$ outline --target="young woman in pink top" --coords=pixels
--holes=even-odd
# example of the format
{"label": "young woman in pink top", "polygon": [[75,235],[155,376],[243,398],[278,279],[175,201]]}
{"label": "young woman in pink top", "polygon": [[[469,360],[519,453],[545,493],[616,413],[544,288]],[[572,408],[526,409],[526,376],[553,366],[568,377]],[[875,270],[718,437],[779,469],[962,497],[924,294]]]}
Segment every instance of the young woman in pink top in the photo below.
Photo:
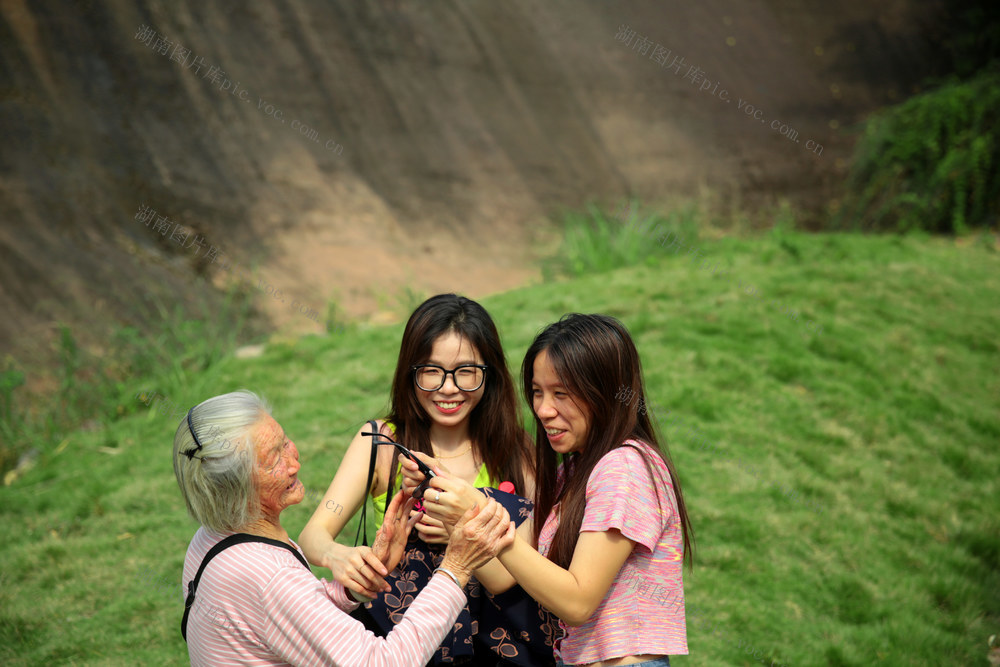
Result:
{"label": "young woman in pink top", "polygon": [[[608,316],[571,314],[546,328],[529,347],[522,366],[523,386],[535,413],[537,483],[533,516],[519,527],[514,544],[475,574],[490,591],[502,591],[516,583],[559,618],[565,634],[556,644],[556,655],[563,665],[615,666],[620,665],[669,666],[669,655],[687,654],[682,568],[684,559],[691,560],[692,532],[677,475],[668,455],[663,452],[645,409],[619,399],[624,395],[645,398],[640,361],[631,337],[620,321]],[[435,460],[430,463],[443,473],[433,478],[424,496],[425,511],[450,525],[472,505],[484,503],[485,497],[465,483],[450,476]],[[423,480],[413,463],[407,462],[407,491]]]}

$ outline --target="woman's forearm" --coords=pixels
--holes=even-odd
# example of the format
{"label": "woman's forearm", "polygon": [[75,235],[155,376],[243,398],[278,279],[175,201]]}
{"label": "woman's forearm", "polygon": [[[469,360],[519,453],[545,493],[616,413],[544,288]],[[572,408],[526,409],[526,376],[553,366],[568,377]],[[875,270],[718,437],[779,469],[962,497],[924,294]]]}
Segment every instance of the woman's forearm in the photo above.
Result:
{"label": "woman's forearm", "polygon": [[498,559],[494,558],[485,565],[476,570],[474,574],[479,582],[491,593],[495,595],[505,592],[518,583],[506,569]]}
{"label": "woman's forearm", "polygon": [[307,524],[301,533],[298,542],[310,563],[330,569],[329,555],[333,552],[350,549],[350,547],[338,544],[324,527],[312,524]]}
{"label": "woman's forearm", "polygon": [[[584,596],[579,582],[572,572],[560,567],[542,555],[519,536],[510,548],[497,557],[498,563],[511,579],[518,584],[541,605],[569,624],[575,625],[584,622],[593,612],[584,602]],[[486,575],[498,577],[490,582],[504,583],[501,575],[494,568]],[[495,592],[491,587],[487,586],[488,590]]]}
{"label": "woman's forearm", "polygon": [[564,569],[540,554],[520,534],[511,547],[497,557],[505,568],[529,595],[569,625],[579,625],[586,622],[600,605],[632,551],[635,543],[625,537],[616,529],[605,531],[583,531],[579,535],[569,569]]}

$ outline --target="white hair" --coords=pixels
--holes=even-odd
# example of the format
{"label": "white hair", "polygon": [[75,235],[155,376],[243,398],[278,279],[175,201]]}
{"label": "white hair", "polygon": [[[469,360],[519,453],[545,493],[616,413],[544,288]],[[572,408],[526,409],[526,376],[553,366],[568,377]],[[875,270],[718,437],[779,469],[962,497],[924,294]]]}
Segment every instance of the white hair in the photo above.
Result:
{"label": "white hair", "polygon": [[[270,406],[260,397],[250,391],[242,390],[209,398],[195,407],[181,421],[175,433],[173,445],[174,472],[190,515],[205,527],[216,532],[237,532],[260,516],[257,485],[255,481],[256,449],[251,437],[255,427],[270,413]],[[192,429],[202,446],[199,450]]]}

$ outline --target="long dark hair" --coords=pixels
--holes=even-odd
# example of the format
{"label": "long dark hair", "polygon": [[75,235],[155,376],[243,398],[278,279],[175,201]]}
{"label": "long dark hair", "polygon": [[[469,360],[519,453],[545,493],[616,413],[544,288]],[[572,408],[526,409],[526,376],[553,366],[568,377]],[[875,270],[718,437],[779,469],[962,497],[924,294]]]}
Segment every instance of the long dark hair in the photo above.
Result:
{"label": "long dark hair", "polygon": [[[628,404],[615,398],[619,391],[646,400],[639,355],[626,328],[615,318],[603,315],[574,314],[565,315],[540,333],[526,352],[522,367],[523,388],[526,400],[532,405],[533,364],[538,355],[544,350],[561,382],[569,391],[573,399],[588,409],[590,418],[585,442],[581,450],[564,457],[564,478],[557,488],[557,455],[550,445],[541,421],[536,414],[535,455],[536,490],[534,501],[534,538],[536,546],[544,522],[556,503],[560,503],[559,524],[548,555],[549,559],[564,568],[568,568],[575,549],[584,513],[586,485],[595,466],[604,455],[631,439],[648,443],[666,465],[674,489],[683,536],[684,554],[689,566],[693,563],[693,534],[679,480],[669,454],[662,449],[647,413],[640,414],[634,402]],[[639,450],[658,489],[666,483],[655,471],[644,450]]]}
{"label": "long dark hair", "polygon": [[[518,493],[525,494],[524,469],[530,465],[530,446],[527,435],[520,425],[514,381],[508,370],[498,331],[486,310],[474,300],[452,294],[443,294],[429,298],[413,312],[404,330],[392,387],[390,412],[385,419],[395,426],[396,440],[409,449],[433,455],[430,439],[430,418],[418,401],[411,366],[428,362],[434,341],[443,334],[454,332],[474,346],[487,366],[483,395],[469,418],[469,432],[473,447],[493,480],[512,481]],[[396,474],[398,462],[394,456],[389,479],[390,491]]]}

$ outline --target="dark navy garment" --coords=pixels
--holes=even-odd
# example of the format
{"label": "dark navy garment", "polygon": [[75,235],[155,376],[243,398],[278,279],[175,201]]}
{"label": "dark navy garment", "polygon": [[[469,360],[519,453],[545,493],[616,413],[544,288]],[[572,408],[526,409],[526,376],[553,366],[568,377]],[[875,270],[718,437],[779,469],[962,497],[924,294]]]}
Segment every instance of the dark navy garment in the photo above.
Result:
{"label": "dark navy garment", "polygon": [[[517,585],[505,592],[495,596],[488,592],[473,576],[466,588],[468,603],[460,613],[453,628],[445,637],[429,664],[459,664],[470,661],[478,665],[511,664],[529,667],[555,665],[553,643],[561,632],[556,618],[541,607]],[[384,578],[393,590],[382,594],[365,607],[386,634],[398,623],[420,590],[426,585],[443,559],[446,545],[427,544],[413,530],[404,554],[396,570]],[[479,489],[503,505],[516,525],[520,525],[531,513],[532,503],[525,498],[491,488]],[[490,649],[495,655],[476,655],[477,646],[480,652]]]}

